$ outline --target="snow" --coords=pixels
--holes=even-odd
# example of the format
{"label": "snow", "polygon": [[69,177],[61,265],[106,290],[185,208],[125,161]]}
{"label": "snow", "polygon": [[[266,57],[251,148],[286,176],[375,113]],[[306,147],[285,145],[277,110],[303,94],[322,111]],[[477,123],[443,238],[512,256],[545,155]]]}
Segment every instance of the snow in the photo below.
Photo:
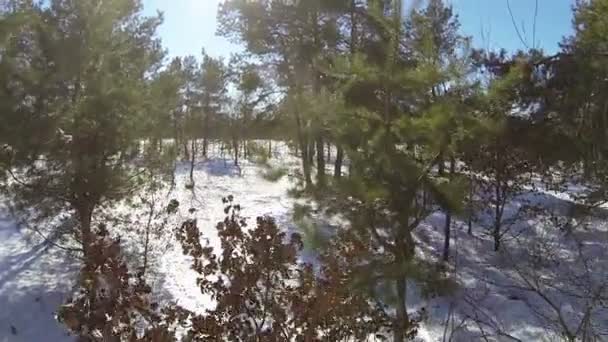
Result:
{"label": "snow", "polygon": [[[255,217],[268,214],[276,218],[278,224],[283,227],[291,225],[290,219],[290,213],[293,208],[293,202],[286,194],[286,190],[291,186],[287,176],[276,182],[269,182],[260,177],[260,167],[246,161],[241,164],[242,176],[239,176],[237,168],[232,165],[232,161],[228,161],[225,167],[223,160],[217,159],[206,162],[195,170],[195,186],[193,191],[178,191],[176,199],[182,204],[181,213],[191,208],[197,209],[194,215],[204,237],[208,239],[211,246],[219,248],[219,241],[216,234],[215,225],[224,218],[223,204],[220,199],[229,195],[233,195],[236,203],[241,204],[242,208],[241,214],[251,223]],[[183,256],[181,246],[176,245],[163,255],[160,273],[164,275],[164,286],[170,297],[176,299],[178,304],[190,310],[201,312],[210,306],[211,302],[209,298],[204,298],[195,285],[196,273],[190,270],[191,263]],[[189,165],[184,164],[177,167],[177,188],[184,188],[189,179]]]}
{"label": "snow", "polygon": [[0,282],[0,342],[16,341],[58,341],[67,340],[66,332],[60,324],[55,321],[54,312],[60,304],[64,302],[71,287],[78,268],[75,260],[66,257],[64,252],[40,241],[26,231],[17,227],[9,218],[6,210],[0,210]]}
{"label": "snow", "polygon": [[[466,223],[456,217],[453,222],[451,266],[449,270],[459,287],[452,296],[427,299],[420,296],[414,284],[410,284],[409,309],[413,311],[425,306],[429,317],[423,322],[417,340],[428,342],[441,341],[453,332],[453,341],[475,341],[480,339],[480,327],[471,320],[477,318],[487,323],[483,330],[504,332],[523,341],[561,340],[546,329],[548,325],[530,310],[530,304],[551,312],[539,297],[516,288],[516,272],[509,258],[526,258],[535,247],[535,240],[551,241],[565,262],[558,267],[538,270],[557,284],[565,284],[571,274],[583,276],[571,240],[576,237],[582,244],[599,281],[608,276],[608,224],[600,217],[568,237],[537,219],[523,217],[514,224],[513,234],[503,244],[504,253],[494,253],[491,239],[479,225],[490,218],[481,214],[471,236],[466,233]],[[154,269],[149,278],[160,300],[174,301],[187,309],[200,312],[214,304],[201,294],[196,285],[196,274],[190,268],[190,260],[182,254],[181,246],[173,240],[173,228],[187,218],[196,218],[204,237],[213,247],[220,248],[214,225],[224,217],[222,198],[231,194],[242,207],[242,214],[251,221],[258,216],[268,214],[276,218],[279,225],[289,230],[297,229],[292,219],[295,200],[286,194],[294,184],[290,174],[273,183],[261,177],[265,167],[244,159],[237,168],[227,155],[225,159],[215,148],[210,159],[198,161],[194,171],[194,187],[189,190],[189,162],[178,163],[176,170],[176,184],[173,192],[161,191],[160,202],[165,205],[172,199],[180,201],[179,213],[167,221],[154,248],[153,261]],[[41,241],[30,231],[17,225],[6,210],[0,210],[0,329],[0,341],[68,341],[72,340],[54,318],[54,311],[69,295],[77,273],[79,262],[64,251]],[[444,213],[436,212],[428,218],[416,233],[421,257],[437,260],[442,253]],[[529,188],[509,203],[507,213],[513,213],[526,203],[539,204],[564,213],[572,203],[571,192],[543,191],[533,192]],[[273,143],[276,152],[269,163],[287,167],[292,174],[299,164],[285,146]],[[560,304],[567,319],[576,321],[580,304],[575,298],[553,290],[552,294]],[[125,229],[119,231],[126,250],[136,258],[141,253],[134,232]],[[120,204],[114,210],[128,214],[133,208]],[[598,313],[608,329],[608,313]],[[510,340],[504,336],[495,336],[496,340]]]}

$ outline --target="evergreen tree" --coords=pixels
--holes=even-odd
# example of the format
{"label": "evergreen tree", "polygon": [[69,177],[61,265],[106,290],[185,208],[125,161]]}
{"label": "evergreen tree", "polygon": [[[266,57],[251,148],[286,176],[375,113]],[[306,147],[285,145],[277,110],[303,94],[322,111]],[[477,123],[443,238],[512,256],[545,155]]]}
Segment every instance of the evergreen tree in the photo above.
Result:
{"label": "evergreen tree", "polygon": [[201,85],[202,99],[201,103],[204,117],[203,128],[203,156],[208,157],[209,142],[212,124],[213,120],[219,115],[225,105],[227,93],[227,83],[228,79],[227,68],[222,59],[216,59],[206,54],[203,49],[203,60],[201,68]]}
{"label": "evergreen tree", "polygon": [[[416,60],[435,66],[446,78],[431,88],[432,96],[430,100],[440,112],[433,120],[438,120],[434,124],[436,130],[437,143],[435,148],[438,152],[438,176],[446,177],[455,181],[460,177],[457,173],[456,160],[459,152],[460,142],[472,134],[471,128],[476,125],[476,118],[472,115],[473,107],[467,104],[468,100],[475,92],[476,83],[469,81],[473,67],[470,59],[469,38],[463,36],[458,32],[460,24],[451,6],[447,6],[442,0],[432,0],[421,10],[414,10],[407,25],[405,33],[408,39],[408,53]],[[450,246],[452,215],[451,207],[445,207],[444,245],[443,260],[448,261]],[[445,162],[449,162],[449,172],[445,174]]]}
{"label": "evergreen tree", "polygon": [[392,326],[395,341],[402,341],[410,335],[413,320],[407,309],[407,279],[423,279],[432,275],[421,269],[420,261],[416,259],[413,233],[420,224],[433,210],[434,203],[448,209],[457,209],[461,200],[460,182],[455,178],[437,177],[433,170],[439,159],[445,145],[437,142],[436,136],[448,134],[445,130],[453,115],[447,93],[433,94],[433,90],[453,80],[453,76],[434,59],[418,58],[402,47],[416,43],[404,30],[420,18],[417,14],[404,21],[401,1],[396,1],[389,4],[370,4],[367,15],[374,19],[368,29],[376,32],[366,32],[373,40],[373,49],[362,48],[362,53],[336,60],[333,72],[341,80],[345,106],[336,128],[351,165],[348,179],[336,183],[335,193],[327,192],[328,200],[325,205],[346,215],[360,242],[376,252],[368,262],[369,284],[372,288],[382,286],[395,296],[391,303],[396,308]]}
{"label": "evergreen tree", "polygon": [[[143,105],[147,98],[147,76],[156,70],[162,58],[162,50],[154,32],[163,18],[141,16],[141,2],[133,0],[87,1],[54,0],[43,7],[33,5],[20,8],[15,15],[28,18],[28,24],[10,35],[14,48],[2,62],[10,78],[2,80],[7,84],[13,84],[3,96],[17,96],[18,106],[2,112],[2,121],[8,123],[6,127],[22,136],[31,136],[31,141],[17,137],[8,141],[13,148],[4,169],[12,179],[8,186],[15,207],[40,219],[56,219],[60,213],[71,213],[76,220],[66,219],[62,223],[81,244],[86,258],[92,237],[92,225],[96,209],[103,204],[130,194],[141,171],[133,161],[139,153],[141,133],[139,122],[144,121]],[[10,120],[12,115],[23,115],[29,119]],[[22,37],[29,50],[21,50]],[[17,76],[22,68],[26,69],[22,77]],[[29,121],[36,126],[22,124]]]}

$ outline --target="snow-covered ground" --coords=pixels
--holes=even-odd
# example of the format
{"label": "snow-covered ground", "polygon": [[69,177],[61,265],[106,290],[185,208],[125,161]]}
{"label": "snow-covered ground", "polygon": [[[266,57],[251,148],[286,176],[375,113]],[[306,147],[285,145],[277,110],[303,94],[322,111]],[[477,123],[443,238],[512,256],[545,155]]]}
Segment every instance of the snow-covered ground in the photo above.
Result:
{"label": "snow-covered ground", "polygon": [[[174,301],[188,309],[200,311],[209,306],[209,300],[203,297],[196,285],[196,274],[190,269],[191,263],[182,253],[181,246],[173,240],[173,228],[187,218],[196,218],[201,231],[214,247],[219,245],[215,229],[216,223],[224,219],[222,197],[233,195],[237,203],[242,205],[242,216],[253,219],[259,215],[272,214],[281,226],[294,228],[290,219],[294,201],[286,193],[292,185],[289,174],[276,181],[265,180],[263,174],[265,170],[263,166],[247,160],[240,161],[238,168],[228,156],[220,157],[216,150],[217,156],[197,163],[194,172],[194,189],[188,189],[190,164],[186,162],[178,163],[176,170],[176,184],[173,191],[158,191],[156,211],[173,199],[178,200],[180,204],[178,214],[168,219],[152,257],[155,267],[149,280],[161,298]],[[65,251],[42,242],[38,235],[24,227],[19,227],[4,207],[0,213],[0,342],[17,341],[42,341],[57,342],[71,340],[61,325],[54,319],[54,311],[68,298],[80,264]],[[297,160],[290,155],[285,147],[277,146],[269,164],[279,164],[289,167],[295,167]],[[135,239],[141,239],[141,235],[131,231],[123,230],[118,233],[121,237],[127,251],[136,257],[140,247]],[[119,205],[116,211],[122,214],[129,214],[131,206]],[[145,221],[148,213],[141,213],[135,220]]]}
{"label": "snow-covered ground", "polygon": [[[513,341],[512,337],[525,341],[560,341],[559,337],[550,334],[548,319],[543,320],[542,314],[551,315],[554,311],[540,296],[523,288],[519,276],[529,262],[513,263],[513,258],[526,258],[538,247],[537,241],[550,241],[556,251],[571,252],[581,246],[591,268],[600,274],[590,275],[585,273],[576,254],[563,256],[561,265],[546,268],[540,278],[554,283],[556,288],[547,287],[546,292],[553,304],[558,303],[559,312],[568,323],[574,325],[582,314],[575,311],[584,306],[574,294],[564,294],[560,289],[580,290],[568,280],[590,277],[590,281],[608,280],[608,229],[604,219],[599,218],[567,237],[562,231],[537,221],[522,219],[513,231],[526,233],[511,235],[502,246],[506,253],[493,253],[491,238],[483,233],[483,228],[477,222],[470,237],[466,231],[466,224],[457,218],[454,222],[450,273],[460,286],[451,297],[426,299],[416,294],[415,285],[408,298],[411,311],[425,306],[429,316],[420,329],[419,336],[422,341],[443,341],[452,334],[452,341],[478,341],[482,331],[492,335],[488,340]],[[176,185],[173,191],[158,195],[159,209],[173,198],[180,202],[179,212],[158,229],[162,238],[155,240],[150,281],[161,299],[171,300],[188,309],[201,311],[212,302],[201,295],[195,284],[196,275],[190,268],[190,260],[183,256],[181,246],[173,240],[172,229],[186,218],[196,218],[203,233],[213,246],[219,246],[214,225],[224,217],[222,198],[231,194],[243,206],[242,215],[251,218],[266,214],[273,215],[284,229],[296,229],[292,219],[294,200],[286,193],[294,185],[289,174],[274,182],[263,178],[264,166],[245,160],[236,168],[231,160],[218,156],[197,163],[194,172],[194,188],[189,189],[189,163],[179,163],[176,169]],[[36,235],[25,228],[20,228],[4,209],[0,214],[0,341],[69,341],[70,337],[54,318],[55,309],[69,296],[79,263],[62,250],[39,241]],[[437,211],[417,231],[421,254],[429,258],[438,258],[443,244],[443,214]],[[525,193],[515,199],[506,210],[516,210],[523,203],[539,203],[562,211],[571,204],[566,193],[539,192],[535,194]],[[298,162],[284,146],[277,149],[270,163],[284,166],[291,170],[298,168]],[[137,239],[142,235],[125,230],[119,232],[126,248],[134,257],[138,257]],[[603,328],[608,330],[608,315],[598,309],[592,313],[604,317]],[[130,207],[120,206],[117,210],[129,214]],[[575,238],[580,242],[577,246],[571,245]]]}
{"label": "snow-covered ground", "polygon": [[78,268],[75,261],[66,257],[64,251],[38,241],[37,237],[25,229],[20,229],[11,219],[6,211],[2,210],[0,214],[0,341],[4,342],[13,341],[62,341],[67,340],[66,332],[60,324],[55,321],[54,313],[57,308],[65,299],[70,290]]}

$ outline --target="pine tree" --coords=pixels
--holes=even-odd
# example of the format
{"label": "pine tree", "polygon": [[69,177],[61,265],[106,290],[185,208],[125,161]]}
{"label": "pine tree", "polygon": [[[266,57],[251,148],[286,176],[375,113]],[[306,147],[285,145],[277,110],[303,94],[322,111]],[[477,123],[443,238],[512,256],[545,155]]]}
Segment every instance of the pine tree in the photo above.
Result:
{"label": "pine tree", "polygon": [[[436,128],[438,159],[438,176],[450,178],[453,182],[462,176],[457,174],[456,161],[460,142],[464,136],[471,134],[470,128],[475,125],[476,118],[472,115],[473,108],[465,104],[475,91],[475,84],[469,81],[473,67],[469,56],[470,52],[469,45],[470,38],[462,36],[459,32],[460,23],[451,6],[446,6],[442,0],[432,0],[421,10],[414,10],[408,23],[405,34],[407,35],[409,44],[408,48],[414,59],[433,65],[445,75],[445,79],[431,88],[431,101],[439,110],[432,120],[436,120],[433,124]],[[452,209],[446,206],[445,213],[443,261],[447,262],[449,257],[452,216]],[[446,160],[449,164],[449,172],[445,175],[445,166]]]}
{"label": "pine tree", "polygon": [[216,59],[208,55],[203,50],[203,60],[201,68],[201,85],[202,99],[201,103],[204,117],[203,128],[203,156],[208,157],[209,141],[213,119],[219,115],[225,105],[227,93],[227,83],[228,79],[227,68],[222,59]]}
{"label": "pine tree", "polygon": [[[147,75],[155,71],[163,56],[155,31],[163,18],[140,16],[141,2],[133,0],[87,1],[50,1],[45,7],[29,6],[19,12],[19,16],[26,16],[28,24],[14,33],[12,44],[16,44],[13,57],[3,61],[3,66],[11,77],[2,81],[16,84],[14,89],[22,94],[19,106],[1,114],[9,116],[22,113],[31,119],[15,121],[7,120],[7,128],[21,135],[8,143],[15,146],[7,161],[5,170],[13,180],[9,189],[15,207],[40,219],[55,218],[61,213],[72,213],[75,222],[69,218],[61,223],[81,244],[86,259],[92,237],[92,226],[96,210],[100,205],[126,196],[133,190],[141,171],[132,160],[138,155],[142,133],[137,123],[145,120],[144,103],[147,99]],[[22,37],[29,47],[28,51],[18,48]],[[26,68],[25,78],[15,77],[20,68]],[[33,122],[37,126],[23,125],[23,122]],[[19,60],[32,62],[12,64]],[[28,142],[22,137],[35,137]]]}
{"label": "pine tree", "polygon": [[[369,47],[362,47],[362,53],[336,61],[333,73],[342,80],[345,107],[337,130],[351,165],[348,179],[336,183],[335,192],[324,204],[345,214],[361,242],[370,245],[371,250],[382,251],[371,260],[372,266],[370,272],[372,287],[384,284],[391,289],[396,299],[390,303],[396,307],[392,328],[395,341],[402,341],[408,337],[414,321],[407,309],[407,279],[420,279],[430,276],[418,268],[420,260],[416,260],[413,232],[433,210],[433,202],[448,209],[457,209],[461,200],[460,182],[455,178],[438,178],[432,170],[439,160],[443,145],[437,143],[436,134],[444,135],[452,116],[449,97],[444,94],[433,95],[432,90],[452,80],[452,75],[441,68],[436,60],[418,58],[402,47],[415,42],[405,31],[401,1],[394,1],[387,8],[381,3],[367,9],[371,18],[366,34],[370,36]],[[419,17],[413,15],[409,24]]]}

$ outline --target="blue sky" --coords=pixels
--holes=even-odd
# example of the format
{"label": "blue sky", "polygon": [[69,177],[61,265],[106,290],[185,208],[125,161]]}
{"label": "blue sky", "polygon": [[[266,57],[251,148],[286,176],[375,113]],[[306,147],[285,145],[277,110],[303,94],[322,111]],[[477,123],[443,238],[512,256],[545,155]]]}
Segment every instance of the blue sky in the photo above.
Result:
{"label": "blue sky", "polygon": [[[199,55],[203,47],[212,56],[226,56],[239,49],[221,37],[215,37],[217,7],[220,0],[143,0],[146,14],[151,14],[160,9],[165,15],[165,21],[159,32],[171,56]],[[514,50],[525,47],[515,32],[507,6],[507,0],[446,0],[451,2],[459,15],[463,33],[473,36],[475,46],[495,49],[503,47],[509,50]],[[551,53],[556,51],[563,36],[570,33],[571,7],[575,0],[538,0],[538,12],[536,28],[536,45]],[[524,27],[521,31],[528,45],[532,45],[535,0],[510,0],[511,8],[517,24]]]}

